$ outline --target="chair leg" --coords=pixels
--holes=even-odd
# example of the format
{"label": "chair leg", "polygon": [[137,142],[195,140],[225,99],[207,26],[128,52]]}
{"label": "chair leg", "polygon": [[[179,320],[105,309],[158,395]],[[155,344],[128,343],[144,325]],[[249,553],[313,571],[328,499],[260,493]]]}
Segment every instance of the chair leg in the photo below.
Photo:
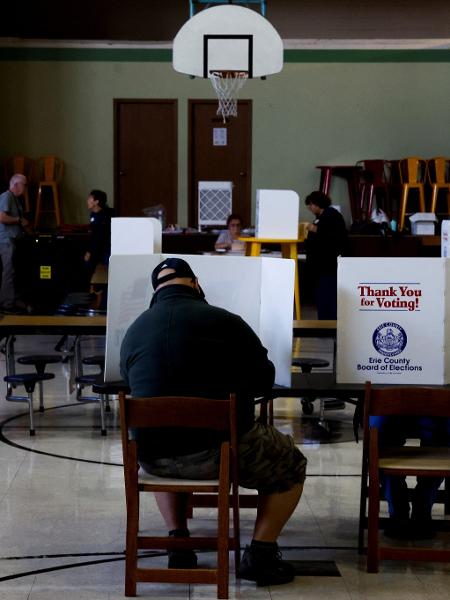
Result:
{"label": "chair leg", "polygon": [[425,200],[424,187],[422,184],[419,188],[419,198],[420,212],[426,212]]}
{"label": "chair leg", "polygon": [[34,227],[37,228],[40,220],[41,212],[41,205],[42,191],[42,187],[43,186],[39,185],[36,201],[35,218]]}
{"label": "chair leg", "polygon": [[56,182],[53,182],[51,185],[53,197],[54,210],[55,214],[55,218],[57,227],[60,227],[61,223],[61,216],[59,198],[59,194]]}
{"label": "chair leg", "polygon": [[438,193],[438,189],[437,185],[433,184],[432,187],[432,191],[431,202],[430,211],[431,213],[435,213],[436,211],[437,197]]}
{"label": "chair leg", "polygon": [[107,434],[105,416],[105,396],[104,394],[100,394],[99,399],[100,406],[101,424],[101,434],[102,436],[106,436]]}
{"label": "chair leg", "polygon": [[139,526],[139,497],[137,492],[137,497],[129,495],[127,498],[127,519],[126,542],[125,578],[125,596],[130,597],[135,597],[137,593],[136,571],[137,569],[137,541]]}
{"label": "chair leg", "polygon": [[217,572],[217,597],[220,599],[228,599],[229,577],[229,497],[230,475],[230,469],[229,448],[225,449],[223,446],[221,454],[220,477],[220,485],[218,499],[218,521]]}
{"label": "chair leg", "polygon": [[44,405],[43,388],[43,382],[41,381],[38,382],[39,388],[39,412],[43,413],[45,409]]}
{"label": "chair leg", "polygon": [[405,218],[406,212],[406,207],[409,189],[408,185],[404,184],[403,186],[402,197],[400,203],[399,220],[398,227],[400,231],[403,229],[404,225]]}
{"label": "chair leg", "polygon": [[34,436],[35,434],[34,421],[33,400],[33,393],[29,392],[28,396],[29,410],[29,423],[30,427],[29,432],[30,436]]}

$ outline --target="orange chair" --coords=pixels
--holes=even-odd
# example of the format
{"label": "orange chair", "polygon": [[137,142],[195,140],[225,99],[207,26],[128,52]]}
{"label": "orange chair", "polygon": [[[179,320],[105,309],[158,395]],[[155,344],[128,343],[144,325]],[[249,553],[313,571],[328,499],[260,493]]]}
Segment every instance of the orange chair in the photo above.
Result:
{"label": "orange chair", "polygon": [[[59,227],[62,223],[59,196],[58,185],[62,177],[64,164],[62,160],[55,156],[45,156],[36,160],[39,181],[37,198],[36,202],[35,223],[35,228],[37,228],[42,214],[47,213],[51,213],[55,215],[56,226]],[[42,191],[45,187],[50,188],[52,193],[53,209],[42,210]]]}
{"label": "orange chair", "polygon": [[[13,175],[17,173],[24,174],[27,178],[29,184],[33,179],[34,163],[33,159],[21,155],[17,155],[8,158],[4,160],[4,176],[7,183]],[[26,187],[23,194],[25,202],[25,212],[30,213],[30,206],[29,191]]]}
{"label": "orange chair", "polygon": [[440,157],[429,159],[427,172],[428,174],[428,179],[432,189],[431,205],[430,212],[435,213],[436,209],[438,193],[440,189],[447,189],[447,212],[450,216],[450,158]]}
{"label": "orange chair", "polygon": [[426,212],[425,203],[425,195],[424,188],[426,173],[427,161],[418,157],[410,157],[399,160],[399,164],[402,193],[400,204],[398,226],[399,230],[403,230],[406,213],[407,202],[410,190],[416,188],[419,192],[419,212]]}

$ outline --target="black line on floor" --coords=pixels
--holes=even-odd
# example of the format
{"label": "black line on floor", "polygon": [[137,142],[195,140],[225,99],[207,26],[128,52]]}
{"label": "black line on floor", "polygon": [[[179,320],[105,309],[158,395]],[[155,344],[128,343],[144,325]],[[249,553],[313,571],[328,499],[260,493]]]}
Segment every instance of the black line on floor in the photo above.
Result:
{"label": "black line on floor", "polygon": [[[9,418],[0,423],[0,442],[15,448],[25,451],[42,455],[85,463],[102,465],[123,467],[123,463],[115,463],[82,458],[56,454],[43,451],[20,445],[10,440],[4,435],[3,430],[4,426],[16,419],[28,415],[28,411]],[[44,409],[47,411],[63,408],[78,406],[79,402],[75,404],[62,405]]]}

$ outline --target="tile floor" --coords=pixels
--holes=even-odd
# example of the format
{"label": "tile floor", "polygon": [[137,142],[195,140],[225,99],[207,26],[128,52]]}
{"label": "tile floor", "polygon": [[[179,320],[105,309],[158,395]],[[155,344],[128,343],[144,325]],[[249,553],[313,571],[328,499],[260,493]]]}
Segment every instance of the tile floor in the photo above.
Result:
{"label": "tile floor", "polygon": [[[77,403],[72,388],[70,363],[49,367],[58,377],[45,385],[46,412],[36,415],[36,437],[28,437],[27,405],[5,402],[3,393],[0,408],[0,600],[48,600],[64,598],[68,600],[113,600],[123,598],[125,511],[118,418],[116,403],[108,417],[108,436],[100,437],[98,404]],[[276,400],[276,423],[282,430],[293,433],[309,461],[308,476],[302,501],[280,539],[285,557],[297,561],[302,573],[291,585],[258,589],[250,582],[232,580],[229,597],[259,600],[299,598],[321,599],[332,596],[336,600],[382,599],[439,600],[450,597],[450,565],[383,562],[379,575],[365,573],[365,560],[356,551],[357,539],[361,444],[354,443],[352,432],[352,408],[326,413],[331,425],[330,435],[317,425],[317,414],[302,418],[298,399]],[[139,597],[187,600],[216,598],[214,586],[139,584]],[[15,345],[17,355],[33,352],[51,353],[58,338],[53,337],[20,337]],[[331,357],[331,341],[304,340],[300,351],[310,356]],[[143,524],[164,530],[152,500],[145,494]],[[242,509],[241,520],[243,545],[251,538],[254,511]],[[207,529],[212,521],[210,513],[206,510],[197,512],[191,528],[199,530]],[[317,570],[324,563],[338,567],[334,576]],[[86,352],[97,353],[101,341],[91,340]],[[213,554],[200,555],[200,563],[212,565]],[[165,565],[165,557],[158,556],[145,560]],[[0,354],[1,376],[6,364]]]}

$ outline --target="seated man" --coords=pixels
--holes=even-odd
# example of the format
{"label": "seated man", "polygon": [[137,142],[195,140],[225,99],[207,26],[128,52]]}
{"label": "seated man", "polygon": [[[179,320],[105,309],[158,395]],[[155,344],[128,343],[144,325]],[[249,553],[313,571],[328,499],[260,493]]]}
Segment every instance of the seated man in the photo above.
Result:
{"label": "seated man", "polygon": [[[130,327],[121,346],[121,372],[134,397],[175,395],[226,398],[233,392],[237,394],[239,485],[258,490],[259,498],[253,538],[243,555],[240,576],[263,585],[287,583],[294,578],[294,567],[280,558],[277,543],[278,536],[297,505],[302,492],[307,460],[296,447],[291,437],[282,434],[273,427],[255,422],[254,398],[270,392],[274,379],[274,367],[256,334],[240,317],[220,308],[208,305],[196,277],[188,264],[182,259],[168,258],[154,269],[151,282],[155,291],[150,307]],[[143,469],[155,475],[205,479],[217,477],[220,441],[210,432],[201,429],[195,437],[182,430],[171,436],[164,430],[137,431],[138,459]],[[187,526],[187,494],[157,493],[156,501],[171,535],[178,536],[190,535]],[[169,552],[169,567],[190,568],[197,566],[197,558],[192,550]]]}

